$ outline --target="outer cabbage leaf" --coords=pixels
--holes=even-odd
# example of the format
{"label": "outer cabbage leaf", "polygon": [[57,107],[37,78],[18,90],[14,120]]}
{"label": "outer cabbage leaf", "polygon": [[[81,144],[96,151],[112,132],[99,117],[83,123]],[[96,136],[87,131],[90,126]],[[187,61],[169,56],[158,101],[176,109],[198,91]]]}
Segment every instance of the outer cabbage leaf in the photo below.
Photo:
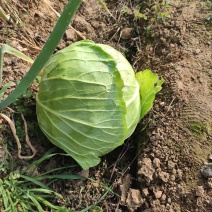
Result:
{"label": "outer cabbage leaf", "polygon": [[149,70],[145,70],[137,73],[136,74],[136,78],[140,86],[140,90],[141,106],[141,110],[140,119],[142,119],[148,112],[152,107],[153,106],[153,102],[155,98],[155,95],[163,88],[161,87],[164,82],[164,79],[159,79],[158,75],[154,73]]}
{"label": "outer cabbage leaf", "polygon": [[107,45],[101,44],[97,44],[97,45],[102,47],[102,49],[112,56],[115,62],[116,62],[116,66],[119,71],[124,84],[124,86],[122,90],[123,92],[123,99],[126,105],[126,114],[127,132],[126,137],[125,139],[129,137],[134,131],[140,119],[140,115],[141,107],[139,89],[139,85],[135,77],[135,73],[131,65],[121,53],[117,51],[113,48]]}
{"label": "outer cabbage leaf", "polygon": [[[50,60],[46,66],[41,81],[39,91],[37,95],[37,115],[39,124],[41,129],[51,142],[65,151],[79,163],[83,169],[87,169],[98,164],[100,161],[99,157],[111,151],[123,143],[125,138],[131,134],[136,126],[140,115],[140,99],[138,85],[130,65],[129,78],[128,77],[128,72],[125,73],[118,70],[122,62],[128,63],[127,60],[122,59],[117,63],[115,58],[113,57],[112,50],[104,50],[104,46],[98,45],[90,41],[81,41],[73,44],[55,54]],[[127,85],[127,82],[131,83],[131,76],[134,83],[132,87]],[[129,119],[136,116],[133,122]],[[133,101],[136,102],[133,108]],[[127,92],[124,90],[128,86]],[[127,112],[128,108],[132,111]],[[114,50],[115,54],[118,52]]]}

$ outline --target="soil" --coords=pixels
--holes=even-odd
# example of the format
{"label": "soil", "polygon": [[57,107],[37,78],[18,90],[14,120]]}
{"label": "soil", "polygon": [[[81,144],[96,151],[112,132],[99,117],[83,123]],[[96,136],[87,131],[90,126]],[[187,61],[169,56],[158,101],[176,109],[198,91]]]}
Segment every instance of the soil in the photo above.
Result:
{"label": "soil", "polygon": [[[74,42],[85,38],[112,46],[123,53],[137,72],[148,68],[165,79],[162,91],[157,95],[153,108],[145,118],[139,124],[134,134],[126,141],[124,145],[102,158],[101,164],[82,174],[90,177],[96,181],[68,181],[64,184],[55,185],[55,189],[59,190],[70,199],[63,203],[66,207],[75,211],[79,211],[88,206],[98,203],[97,211],[143,211],[147,212],[158,211],[189,211],[207,212],[212,211],[212,91],[212,1],[195,0],[191,1],[182,0],[170,1],[144,1],[104,0],[112,16],[95,0],[84,0],[72,23],[72,28],[68,28],[56,51],[65,47]],[[31,57],[36,57],[47,39],[57,19],[54,13],[41,1],[15,0],[12,5],[13,12],[11,17],[14,23],[6,23],[0,20],[0,42],[9,44]],[[37,158],[50,148],[50,145],[38,128],[35,115],[35,95],[38,87],[35,82],[31,88],[33,93],[31,97],[20,100],[28,122],[31,122],[29,134],[32,138],[32,142],[39,151]],[[30,65],[13,56],[7,55],[4,61],[4,67],[3,82],[13,81],[10,92],[27,71]],[[0,119],[0,140],[10,143],[12,152],[18,163],[22,164],[17,156],[10,130],[6,122]],[[51,6],[60,13],[64,7],[65,1],[54,0],[50,2]],[[56,160],[46,165],[48,169],[62,165]],[[10,107],[20,112],[20,102]],[[114,192],[105,193],[109,186]],[[4,113],[11,114],[5,108]],[[4,3],[4,10],[9,11]],[[43,140],[48,144],[43,146]],[[0,149],[0,153],[4,150]]]}

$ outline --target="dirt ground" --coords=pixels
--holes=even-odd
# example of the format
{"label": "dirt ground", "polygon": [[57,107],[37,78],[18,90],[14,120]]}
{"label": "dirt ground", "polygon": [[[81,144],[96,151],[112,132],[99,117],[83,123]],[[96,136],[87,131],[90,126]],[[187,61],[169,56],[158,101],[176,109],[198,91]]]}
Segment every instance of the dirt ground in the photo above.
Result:
{"label": "dirt ground", "polygon": [[[212,74],[212,1],[197,0],[189,1],[183,0],[169,1],[109,0],[105,2],[112,16],[95,0],[84,0],[72,24],[74,30],[69,27],[57,49],[61,49],[76,41],[86,38],[96,42],[110,45],[122,52],[130,62],[136,71],[141,71],[145,69],[150,69],[165,79],[162,91],[158,94],[153,108],[139,125],[131,138],[126,141],[124,145],[102,159],[102,163],[97,167],[91,169],[88,176],[96,182],[68,182],[59,190],[65,195],[70,197],[65,206],[75,211],[79,211],[89,205],[95,204],[105,194],[105,187],[96,181],[101,182],[105,185],[110,186],[114,192],[109,192],[93,211],[134,211],[155,212],[167,211],[208,212],[212,210]],[[42,1],[10,0],[14,5],[16,16],[12,16],[14,23],[5,23],[0,20],[0,42],[9,44],[33,58],[37,56],[56,22],[55,14]],[[13,81],[11,90],[16,86],[16,80],[20,80],[29,68],[29,64],[11,56],[7,56],[4,65],[4,82]],[[0,139],[4,141],[12,140],[10,129],[3,120],[0,120],[1,129]],[[35,133],[31,135],[36,141],[38,134],[34,129],[39,130],[36,124],[36,117],[31,114],[34,109],[34,100],[32,96],[31,108],[28,112],[28,121],[35,123],[33,129]],[[61,12],[66,1],[49,1],[56,11]],[[34,144],[38,149],[43,140]],[[37,89],[36,83],[33,87],[33,96]],[[46,146],[41,149],[38,154],[45,152]],[[50,166],[57,166],[58,162],[53,161]],[[15,23],[21,21],[21,25]],[[25,107],[29,104],[24,102]]]}

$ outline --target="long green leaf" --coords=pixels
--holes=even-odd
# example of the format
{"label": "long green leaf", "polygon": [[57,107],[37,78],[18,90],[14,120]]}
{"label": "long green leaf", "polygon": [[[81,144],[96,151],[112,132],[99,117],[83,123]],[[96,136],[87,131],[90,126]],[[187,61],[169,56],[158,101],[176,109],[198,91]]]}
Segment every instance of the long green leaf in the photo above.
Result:
{"label": "long green leaf", "polygon": [[[45,189],[41,188],[34,188],[30,189],[27,191],[32,192],[37,195],[39,193],[43,195],[43,194],[47,194],[54,195],[60,198],[62,198],[64,197],[60,194],[52,190]],[[39,196],[41,196],[40,194]]]}
{"label": "long green leaf", "polygon": [[8,198],[9,204],[10,202],[9,207],[8,206],[5,210],[6,212],[8,208],[8,211],[10,209],[12,211],[16,212],[17,210],[16,208],[15,210],[15,206],[14,208],[15,204],[12,199],[10,195],[10,193],[7,189],[6,191],[6,195]]}
{"label": "long green leaf", "polygon": [[1,197],[3,200],[4,207],[7,208],[9,207],[9,202],[7,194],[2,184],[0,187],[0,191]]}
{"label": "long green leaf", "polygon": [[27,73],[19,84],[13,92],[4,100],[0,103],[0,109],[2,109],[6,107],[17,99],[30,85],[39,73],[49,59],[50,58],[63,35],[71,20],[78,9],[82,1],[83,0],[69,0],[69,1],[58,21],[50,36],[48,40],[45,44],[42,50],[31,67],[28,73]]}
{"label": "long green leaf", "polygon": [[[8,46],[7,44],[3,44],[0,50],[0,86],[2,85],[2,81],[3,65],[3,58],[5,53],[9,53],[24,60],[25,61],[30,62],[32,64],[34,61],[30,58],[21,52],[12,47]],[[1,93],[2,91],[2,90],[0,91]]]}
{"label": "long green leaf", "polygon": [[[23,212],[27,212],[32,211],[32,209],[30,205],[30,202],[26,202],[20,201],[20,204],[22,208]],[[33,211],[34,211],[34,210],[33,209]]]}
{"label": "long green leaf", "polygon": [[58,175],[51,175],[39,177],[40,176],[36,177],[37,180],[48,179],[68,179],[75,180],[84,179],[84,177],[77,175],[65,174],[62,174]]}
{"label": "long green leaf", "polygon": [[53,172],[60,171],[64,169],[66,169],[70,168],[68,169],[76,167],[76,165],[70,165],[72,166],[67,166],[55,168],[46,172],[40,174],[39,177],[43,176],[44,180],[46,178],[44,177],[48,174],[52,173]]}
{"label": "long green leaf", "polygon": [[56,206],[50,203],[50,202],[43,198],[35,195],[33,194],[31,194],[31,199],[33,197],[35,202],[36,200],[38,203],[38,201],[45,205],[46,206],[51,208],[52,209],[56,209],[56,210],[61,207],[57,206]]}
{"label": "long green leaf", "polygon": [[28,198],[31,199],[34,204],[39,212],[44,212],[43,208],[42,207],[38,201],[37,202],[36,196],[35,196],[32,194],[27,194]]}
{"label": "long green leaf", "polygon": [[56,147],[51,148],[49,151],[48,151],[39,159],[33,162],[29,165],[21,172],[21,174],[28,173],[28,171],[34,167],[36,167],[42,162],[45,160],[46,160],[56,155],[58,155],[58,153],[53,153],[56,149]]}
{"label": "long green leaf", "polygon": [[50,191],[50,188],[44,184],[42,183],[38,180],[34,178],[29,177],[24,175],[21,175],[21,177],[28,181],[33,183],[45,189],[49,189]]}
{"label": "long green leaf", "polygon": [[32,171],[30,171],[30,174],[34,174],[32,173],[34,172],[33,167],[39,166],[37,165],[41,163],[41,162],[50,158],[53,156],[57,155],[57,153],[54,154],[46,155],[39,159],[33,162],[33,163],[26,167],[26,169],[24,169],[21,173],[23,174],[27,173],[28,175],[28,171],[32,169]]}

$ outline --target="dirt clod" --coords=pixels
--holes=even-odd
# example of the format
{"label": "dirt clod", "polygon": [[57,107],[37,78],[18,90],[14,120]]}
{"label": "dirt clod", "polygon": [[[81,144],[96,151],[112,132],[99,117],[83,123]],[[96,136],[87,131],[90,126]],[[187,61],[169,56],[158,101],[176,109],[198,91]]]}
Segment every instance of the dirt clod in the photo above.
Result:
{"label": "dirt clod", "polygon": [[122,179],[122,181],[120,186],[121,196],[121,204],[124,205],[126,204],[126,200],[127,198],[128,192],[132,183],[132,176],[128,174]]}
{"label": "dirt clod", "polygon": [[169,175],[170,177],[169,173],[165,172],[159,172],[158,175],[160,179],[164,182],[168,182],[169,180]]}
{"label": "dirt clod", "polygon": [[150,183],[152,181],[154,172],[155,172],[155,168],[154,170],[153,165],[151,159],[147,158],[145,158],[139,163],[140,167],[137,174],[138,174],[138,180],[142,182],[143,180],[143,178],[145,178],[147,183]]}
{"label": "dirt clod", "polygon": [[134,211],[144,203],[144,201],[141,196],[140,191],[135,189],[130,189],[128,194],[126,202],[127,206],[130,211]]}

